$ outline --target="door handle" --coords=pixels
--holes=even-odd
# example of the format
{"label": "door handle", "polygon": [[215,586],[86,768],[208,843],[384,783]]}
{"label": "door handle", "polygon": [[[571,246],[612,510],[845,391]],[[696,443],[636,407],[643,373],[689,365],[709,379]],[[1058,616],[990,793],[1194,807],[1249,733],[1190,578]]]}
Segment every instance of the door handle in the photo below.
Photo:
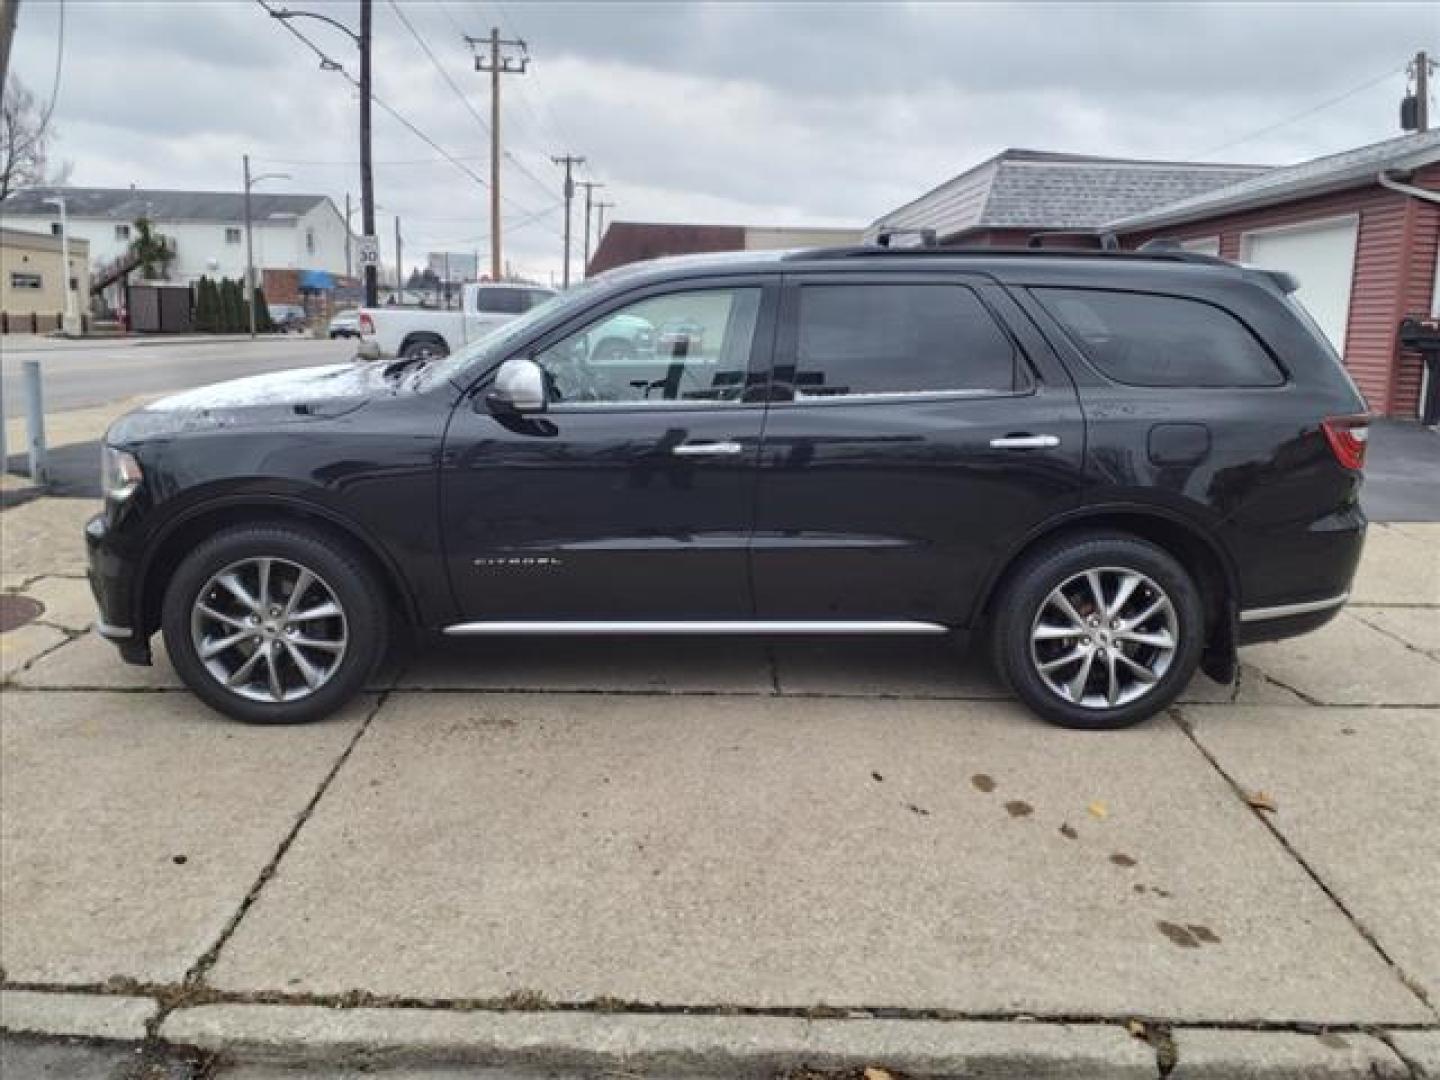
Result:
{"label": "door handle", "polygon": [[1046,434],[1038,435],[1030,435],[1026,434],[1001,437],[990,440],[989,447],[999,449],[1029,449],[1052,448],[1060,445],[1060,440],[1058,436]]}
{"label": "door handle", "polygon": [[679,456],[724,456],[737,455],[743,452],[743,447],[738,441],[725,441],[681,444],[672,448],[672,454]]}

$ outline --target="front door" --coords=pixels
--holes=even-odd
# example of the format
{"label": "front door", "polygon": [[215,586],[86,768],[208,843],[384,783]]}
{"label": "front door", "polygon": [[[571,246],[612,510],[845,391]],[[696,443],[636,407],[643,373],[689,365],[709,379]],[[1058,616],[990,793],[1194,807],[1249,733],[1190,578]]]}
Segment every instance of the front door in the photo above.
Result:
{"label": "front door", "polygon": [[1044,519],[1073,502],[1082,485],[1084,427],[1074,387],[1046,344],[1003,290],[983,279],[931,274],[821,275],[787,279],[758,484],[752,565],[758,616],[765,619],[904,620],[963,626],[995,561]]}
{"label": "front door", "polygon": [[764,404],[746,399],[767,368],[779,287],[751,278],[655,287],[615,300],[539,342],[532,356],[546,372],[549,399],[546,412],[522,416],[494,414],[484,403],[483,388],[457,406],[445,440],[441,518],[450,579],[464,621],[609,621],[740,619],[753,616],[747,559]]}

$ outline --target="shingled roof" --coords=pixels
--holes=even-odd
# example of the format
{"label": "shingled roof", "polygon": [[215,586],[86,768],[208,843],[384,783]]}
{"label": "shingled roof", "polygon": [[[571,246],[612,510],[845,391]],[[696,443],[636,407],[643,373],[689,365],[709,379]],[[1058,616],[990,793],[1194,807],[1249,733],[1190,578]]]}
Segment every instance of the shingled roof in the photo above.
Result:
{"label": "shingled roof", "polygon": [[1372,182],[1381,171],[1406,171],[1440,160],[1440,129],[1406,135],[1288,166],[1273,168],[1262,174],[1220,189],[1137,212],[1108,223],[1110,228],[1127,230],[1171,224],[1325,193]]}
{"label": "shingled roof", "polygon": [[[58,211],[44,203],[45,199],[63,195],[69,217],[132,222],[142,216],[157,221],[240,221],[244,218],[243,193],[120,188],[55,187],[36,187],[15,192],[0,204],[0,216],[23,215],[53,215]],[[252,218],[258,222],[274,216],[302,215],[329,199],[323,195],[257,193],[251,194]]]}
{"label": "shingled roof", "polygon": [[871,234],[881,228],[935,228],[943,240],[976,229],[1094,229],[1121,217],[1182,200],[1259,176],[1268,171],[1266,166],[1137,160],[1010,149],[951,179],[909,203],[880,217],[871,227]]}

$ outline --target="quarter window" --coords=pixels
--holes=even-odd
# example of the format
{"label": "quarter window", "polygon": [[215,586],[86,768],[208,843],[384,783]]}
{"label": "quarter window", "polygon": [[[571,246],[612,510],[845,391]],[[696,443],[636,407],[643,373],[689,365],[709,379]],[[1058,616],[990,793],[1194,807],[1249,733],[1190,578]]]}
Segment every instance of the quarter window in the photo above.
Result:
{"label": "quarter window", "polygon": [[795,385],[795,399],[871,396],[949,392],[1004,392],[1016,389],[1017,356],[1014,344],[974,292],[964,286],[940,284],[827,284],[803,286],[800,290]]}
{"label": "quarter window", "polygon": [[678,402],[698,405],[742,399],[762,293],[758,287],[688,291],[649,298],[619,309],[543,351],[535,359],[546,372],[553,401],[563,404],[632,404],[642,406],[663,406]]}
{"label": "quarter window", "polygon": [[1138,386],[1161,387],[1277,386],[1284,381],[1282,372],[1251,331],[1228,311],[1205,302],[1166,295],[1083,289],[1038,288],[1033,293],[1070,336],[1095,368],[1114,381]]}

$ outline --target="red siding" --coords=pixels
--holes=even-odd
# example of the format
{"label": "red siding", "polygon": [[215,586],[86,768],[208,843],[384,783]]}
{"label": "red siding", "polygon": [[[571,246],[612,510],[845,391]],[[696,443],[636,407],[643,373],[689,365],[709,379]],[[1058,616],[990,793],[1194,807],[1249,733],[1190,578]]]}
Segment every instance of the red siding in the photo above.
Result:
{"label": "red siding", "polygon": [[[1373,409],[1391,415],[1414,417],[1418,408],[1419,356],[1398,352],[1398,323],[1407,312],[1429,309],[1437,243],[1440,239],[1440,207],[1371,184],[1364,188],[1127,236],[1122,239],[1127,247],[1137,246],[1155,235],[1185,239],[1220,236],[1222,257],[1237,259],[1241,256],[1241,235],[1248,230],[1303,223],[1347,214],[1359,214],[1358,239],[1344,356],[1346,365]],[[1440,188],[1440,166],[1421,170],[1412,182],[1430,189]]]}

